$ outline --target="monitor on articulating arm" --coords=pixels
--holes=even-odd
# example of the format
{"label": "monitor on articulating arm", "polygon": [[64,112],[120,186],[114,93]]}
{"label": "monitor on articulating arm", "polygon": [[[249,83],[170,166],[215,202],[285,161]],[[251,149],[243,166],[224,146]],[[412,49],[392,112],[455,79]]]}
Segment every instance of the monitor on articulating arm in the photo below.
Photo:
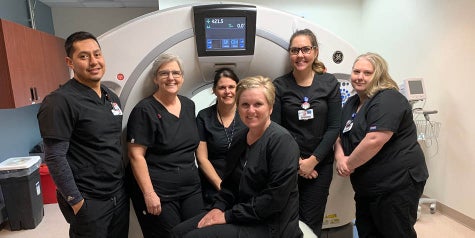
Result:
{"label": "monitor on articulating arm", "polygon": [[[423,79],[421,78],[410,78],[403,80],[403,82],[400,86],[400,92],[407,98],[411,105],[413,105],[418,101],[425,100],[426,98],[426,92]],[[424,110],[421,108],[416,108],[418,112],[421,112],[424,116],[427,122],[428,120],[429,122],[429,115],[438,113],[438,111],[436,110]]]}
{"label": "monitor on articulating arm", "polygon": [[409,101],[418,101],[426,99],[426,93],[423,79],[421,78],[409,78],[404,80],[402,84],[400,86],[400,91],[408,100]]}

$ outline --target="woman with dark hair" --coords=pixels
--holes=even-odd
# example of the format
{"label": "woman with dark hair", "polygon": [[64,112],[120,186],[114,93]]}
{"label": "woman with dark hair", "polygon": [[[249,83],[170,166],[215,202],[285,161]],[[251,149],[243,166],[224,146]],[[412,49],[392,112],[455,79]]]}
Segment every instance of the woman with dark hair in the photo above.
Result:
{"label": "woman with dark hair", "polygon": [[219,191],[225,167],[225,155],[229,148],[235,134],[240,130],[245,127],[237,114],[235,101],[236,97],[236,89],[239,79],[235,73],[231,69],[225,68],[217,70],[214,78],[212,90],[216,97],[216,104],[204,109],[199,112],[196,119],[200,138],[200,143],[196,152],[196,156],[200,171],[203,196],[205,204],[210,204],[214,195]]}
{"label": "woman with dark hair", "polygon": [[357,94],[348,99],[342,111],[342,121],[340,129],[340,135],[335,144],[335,158],[337,166],[337,173],[342,176],[350,176],[355,195],[356,209],[356,226],[360,238],[379,237],[402,237],[413,238],[417,237],[414,227],[417,217],[417,211],[419,199],[422,194],[428,174],[423,152],[417,141],[417,133],[412,114],[412,109],[408,101],[398,90],[398,86],[389,75],[386,61],[380,55],[373,53],[368,53],[358,56],[353,65],[351,76],[351,83]]}
{"label": "woman with dark hair", "polygon": [[299,210],[300,220],[309,226],[318,237],[320,237],[326,204],[333,175],[333,146],[338,135],[341,112],[341,98],[339,84],[334,75],[327,73],[324,64],[318,60],[319,49],[317,39],[312,31],[305,29],[297,31],[291,36],[288,50],[292,71],[274,80],[276,88],[276,99],[272,119],[288,130],[296,140],[300,149],[299,170]]}

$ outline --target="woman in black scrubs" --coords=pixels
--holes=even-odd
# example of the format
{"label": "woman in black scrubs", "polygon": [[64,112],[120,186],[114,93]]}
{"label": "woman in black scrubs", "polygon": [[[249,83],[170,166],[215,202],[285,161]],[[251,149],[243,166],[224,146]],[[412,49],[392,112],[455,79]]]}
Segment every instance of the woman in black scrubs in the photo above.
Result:
{"label": "woman in black scrubs", "polygon": [[239,78],[231,69],[225,68],[217,70],[214,78],[212,90],[216,97],[216,104],[202,110],[198,114],[196,119],[200,138],[200,143],[196,152],[196,156],[200,171],[203,196],[205,204],[210,205],[214,196],[220,189],[225,166],[225,156],[227,152],[235,134],[245,127],[237,114],[235,101],[236,89]]}
{"label": "woman in black scrubs", "polygon": [[203,205],[200,182],[194,154],[199,142],[198,132],[195,119],[195,104],[189,99],[178,94],[183,82],[183,69],[181,61],[177,56],[170,54],[163,54],[158,57],[153,66],[154,82],[158,88],[152,95],[140,101],[134,108],[129,117],[127,129],[128,152],[132,169],[136,183],[133,183],[131,197],[144,237],[159,237],[164,238],[169,237],[171,229],[179,223],[201,212]]}
{"label": "woman in black scrubs", "polygon": [[412,115],[412,109],[406,98],[398,92],[398,87],[389,74],[387,64],[380,55],[373,53],[369,53],[359,56],[354,62],[351,75],[351,83],[357,94],[349,98],[343,109],[340,135],[335,145],[335,158],[337,162],[337,173],[342,176],[351,176],[352,185],[355,192],[356,210],[356,226],[360,238],[379,237],[403,237],[410,238],[417,237],[414,227],[417,217],[418,201],[423,191],[428,174],[423,152],[417,141],[417,134]]}
{"label": "woman in black scrubs", "polygon": [[298,222],[298,193],[297,176],[299,151],[296,142],[288,131],[270,119],[275,92],[274,86],[269,78],[258,76],[245,79],[239,82],[237,90],[237,107],[242,121],[248,128],[241,130],[234,138],[227,156],[225,175],[219,191],[209,211],[184,222],[173,229],[175,237],[195,238],[208,237],[245,238],[249,237],[264,238],[293,238],[302,237]]}
{"label": "woman in black scrubs", "polygon": [[299,189],[300,197],[299,210],[300,220],[309,226],[318,237],[320,237],[329,190],[333,175],[333,146],[338,135],[341,112],[341,98],[339,84],[334,75],[325,72],[325,67],[318,59],[319,49],[316,37],[312,31],[306,29],[295,32],[290,38],[289,55],[292,71],[274,80],[276,91],[276,101],[271,119],[289,130],[296,140],[300,149],[299,170]]}

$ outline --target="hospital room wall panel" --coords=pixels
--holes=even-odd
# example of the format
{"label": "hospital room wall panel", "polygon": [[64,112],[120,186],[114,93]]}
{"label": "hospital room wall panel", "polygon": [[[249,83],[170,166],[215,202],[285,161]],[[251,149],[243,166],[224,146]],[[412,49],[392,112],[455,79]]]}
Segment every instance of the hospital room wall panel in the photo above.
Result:
{"label": "hospital room wall panel", "polygon": [[60,37],[65,38],[75,31],[84,30],[88,31],[98,36],[115,27],[132,19],[157,10],[156,8],[68,8],[63,7],[59,8],[52,8],[52,12],[55,30],[55,34]]}

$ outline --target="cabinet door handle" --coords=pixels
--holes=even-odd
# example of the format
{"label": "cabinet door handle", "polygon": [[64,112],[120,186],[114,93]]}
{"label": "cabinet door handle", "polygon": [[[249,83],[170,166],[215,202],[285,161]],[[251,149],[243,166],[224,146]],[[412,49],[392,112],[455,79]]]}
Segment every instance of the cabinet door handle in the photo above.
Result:
{"label": "cabinet door handle", "polygon": [[32,87],[30,87],[30,96],[31,96],[30,100],[33,102],[35,100],[34,91]]}
{"label": "cabinet door handle", "polygon": [[34,90],[35,100],[36,101],[39,99],[38,96],[37,90],[35,86],[33,89]]}

